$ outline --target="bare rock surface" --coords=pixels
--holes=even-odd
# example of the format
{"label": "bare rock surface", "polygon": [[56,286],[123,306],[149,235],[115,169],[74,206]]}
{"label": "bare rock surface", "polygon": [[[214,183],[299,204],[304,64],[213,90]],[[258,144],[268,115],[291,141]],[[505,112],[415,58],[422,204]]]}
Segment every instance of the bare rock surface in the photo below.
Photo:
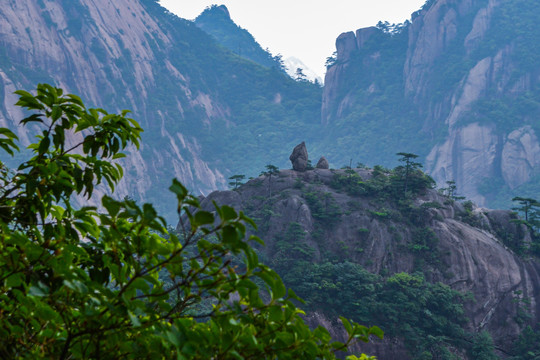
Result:
{"label": "bare rock surface", "polygon": [[351,32],[342,33],[337,39],[336,41],[337,57],[339,61],[348,61],[350,58],[352,53],[357,50],[357,44],[356,40],[355,33],[351,31]]}
{"label": "bare rock surface", "polygon": [[302,142],[295,147],[289,158],[292,164],[294,170],[302,172],[306,170],[308,162],[308,154],[305,142]]}
{"label": "bare rock surface", "polygon": [[329,169],[329,164],[327,160],[324,156],[322,156],[317,163],[316,166],[317,169]]}
{"label": "bare rock surface", "polygon": [[536,169],[540,168],[540,143],[536,133],[530,126],[526,126],[511,132],[504,143],[501,156],[502,160],[501,167],[502,174],[505,181],[512,189],[527,182],[531,177]]}

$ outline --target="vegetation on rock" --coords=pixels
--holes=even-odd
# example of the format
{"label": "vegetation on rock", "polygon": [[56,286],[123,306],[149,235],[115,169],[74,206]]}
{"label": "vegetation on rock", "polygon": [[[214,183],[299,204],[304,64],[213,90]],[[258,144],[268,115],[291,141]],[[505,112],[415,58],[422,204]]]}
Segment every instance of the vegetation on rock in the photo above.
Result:
{"label": "vegetation on rock", "polygon": [[[518,355],[507,345],[501,347],[501,337],[496,338],[496,346],[489,332],[473,332],[470,326],[478,326],[477,310],[486,301],[484,293],[490,290],[475,288],[464,269],[456,269],[451,261],[471,256],[475,259],[463,266],[476,269],[485,254],[475,253],[472,245],[481,234],[486,237],[479,248],[486,250],[484,241],[490,241],[492,261],[496,263],[506,256],[512,264],[516,258],[513,252],[503,248],[502,243],[512,249],[514,244],[526,245],[528,230],[510,211],[482,211],[469,201],[459,202],[455,183],[450,182],[447,189],[435,192],[433,180],[421,171],[419,164],[413,164],[414,154],[402,153],[403,163],[392,170],[381,167],[332,170],[318,169],[302,172],[287,170],[278,173],[271,196],[261,188],[266,185],[267,177],[252,180],[241,187],[234,204],[244,209],[260,226],[256,234],[269,240],[270,247],[258,249],[261,259],[281,275],[284,282],[306,301],[305,308],[324,316],[331,321],[340,313],[364,324],[378,324],[392,341],[402,341],[404,352],[399,352],[400,357],[418,359],[495,359],[502,351]],[[531,304],[526,296],[538,296],[536,287],[523,297],[515,293],[509,301],[515,304],[496,311],[513,313],[507,320],[522,329],[534,325]],[[205,202],[219,201],[230,197],[216,193]],[[527,265],[532,253],[516,251]],[[532,326],[524,342],[532,349],[529,337],[534,331]],[[399,356],[390,350],[383,356]],[[527,207],[529,220],[534,212]],[[511,336],[519,337],[519,330]]]}

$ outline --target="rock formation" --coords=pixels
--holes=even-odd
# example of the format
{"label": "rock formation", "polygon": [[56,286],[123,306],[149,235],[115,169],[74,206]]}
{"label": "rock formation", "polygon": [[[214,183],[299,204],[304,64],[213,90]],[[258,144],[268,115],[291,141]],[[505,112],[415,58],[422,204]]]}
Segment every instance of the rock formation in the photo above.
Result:
{"label": "rock formation", "polygon": [[[331,129],[334,143],[338,127],[349,121],[357,121],[357,127],[374,128],[372,137],[394,136],[395,140],[387,141],[391,146],[405,136],[402,125],[408,122],[411,129],[406,144],[414,143],[419,138],[427,139],[428,145],[414,150],[427,159],[426,169],[440,185],[453,179],[462,194],[483,205],[496,194],[480,192],[481,185],[487,183],[499,183],[509,189],[515,189],[533,180],[539,185],[536,175],[540,173],[540,148],[538,120],[540,116],[540,107],[527,105],[528,98],[538,98],[540,60],[530,60],[526,49],[535,46],[532,37],[536,34],[519,15],[517,19],[506,19],[502,24],[509,28],[501,28],[501,20],[512,12],[518,13],[523,10],[511,9],[513,3],[496,0],[433,0],[412,16],[412,21],[396,34],[381,26],[341,34],[336,40],[337,60],[327,71],[323,96],[321,123]],[[410,115],[404,116],[407,120],[399,122],[400,131],[395,133],[386,120],[368,125],[364,122],[397,104],[401,107],[410,106]],[[361,114],[376,101],[383,100],[391,96],[395,100],[362,119]],[[400,89],[390,96],[381,86],[389,90],[387,81],[392,75],[395,79],[393,85]],[[373,148],[358,150],[370,159],[382,151]],[[503,38],[500,34],[511,32],[524,35]],[[522,53],[527,54],[527,66],[522,65]],[[350,131],[344,131],[341,138],[350,138]],[[395,50],[391,55],[386,55],[391,47]],[[384,68],[385,75],[376,76]],[[403,116],[397,111],[392,117]],[[382,162],[389,163],[389,156]],[[379,41],[370,41],[375,36]]]}
{"label": "rock formation", "polygon": [[329,164],[327,160],[324,156],[322,156],[317,163],[316,166],[317,169],[329,169]]}
{"label": "rock formation", "polygon": [[297,145],[293,150],[289,158],[292,164],[294,170],[302,172],[306,170],[308,162],[308,154],[305,142],[301,142],[303,143]]}
{"label": "rock formation", "polygon": [[[368,197],[351,196],[333,188],[331,184],[337,173],[345,176],[344,170],[313,169],[301,173],[293,170],[282,170],[279,175],[280,181],[274,183],[273,197],[264,196],[263,178],[250,181],[238,191],[221,191],[210,194],[202,203],[203,209],[212,212],[214,201],[221,205],[226,204],[245,211],[248,216],[258,209],[270,209],[273,215],[259,220],[264,222],[257,234],[267,242],[263,249],[268,259],[274,258],[276,249],[273,242],[283,236],[284,231],[292,223],[298,224],[305,235],[302,241],[311,251],[311,261],[320,262],[324,252],[339,254],[340,261],[348,261],[360,264],[372,273],[384,273],[415,272],[415,254],[407,249],[414,237],[411,227],[399,222],[399,215],[383,218],[372,215],[381,208]],[[421,219],[434,233],[438,240],[437,251],[441,254],[440,262],[427,276],[430,281],[442,282],[463,293],[470,293],[474,299],[465,303],[465,310],[470,322],[467,327],[471,332],[486,331],[490,332],[497,346],[508,352],[520,331],[520,325],[516,317],[520,305],[515,298],[519,293],[531,303],[526,309],[531,316],[531,324],[540,320],[540,262],[521,258],[503,244],[504,239],[509,237],[522,242],[530,241],[529,234],[524,226],[512,223],[513,216],[510,211],[494,210],[473,207],[472,211],[464,209],[463,204],[452,202],[434,190],[430,190],[413,201],[415,207],[422,208],[425,203],[430,205]],[[320,241],[320,209],[311,206],[305,193],[311,194],[319,192],[341,210],[335,225],[323,234],[324,241]],[[410,359],[402,339],[385,338],[384,342],[363,345],[356,350],[371,353],[381,359]],[[307,315],[313,324],[332,324],[336,320],[327,316],[323,310]],[[371,178],[370,170],[355,169],[365,181]],[[400,211],[385,202],[385,211],[391,213]],[[346,338],[346,334],[341,334],[330,326],[333,336]]]}

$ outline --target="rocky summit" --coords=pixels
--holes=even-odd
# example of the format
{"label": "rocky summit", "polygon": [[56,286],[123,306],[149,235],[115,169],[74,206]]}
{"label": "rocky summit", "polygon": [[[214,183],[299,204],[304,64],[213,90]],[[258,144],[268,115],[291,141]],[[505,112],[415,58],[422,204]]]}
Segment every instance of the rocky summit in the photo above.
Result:
{"label": "rocky summit", "polygon": [[[362,309],[369,306],[369,297],[363,297],[370,290],[367,278],[357,279],[363,271],[386,279],[400,278],[407,274],[418,280],[445,287],[465,296],[460,302],[463,314],[456,308],[450,311],[444,327],[451,328],[451,322],[463,315],[459,335],[472,339],[475,334],[485,331],[489,332],[503,357],[510,353],[525,321],[533,324],[540,320],[540,262],[515,254],[516,244],[531,244],[531,234],[525,226],[516,223],[516,214],[509,211],[480,208],[470,202],[459,202],[428,187],[420,191],[411,199],[402,198],[399,190],[392,195],[387,194],[400,186],[391,180],[394,175],[375,169],[332,170],[316,168],[308,171],[284,170],[273,176],[262,176],[250,181],[233,191],[216,191],[201,201],[203,209],[213,211],[214,203],[231,206],[253,218],[259,227],[250,231],[265,240],[267,245],[260,249],[261,257],[274,267],[297,294],[308,299],[308,319],[313,325],[322,324],[330,328],[334,336],[344,339],[346,335],[337,331],[336,314],[348,316],[349,305],[340,305],[340,297],[358,299],[352,314],[362,314]],[[375,354],[380,359],[408,359],[417,358],[402,330],[396,331],[391,319],[374,313],[385,313],[385,307],[402,300],[395,298],[386,306],[383,301],[363,315],[365,320],[380,325],[387,334],[384,341],[361,346],[355,350]],[[318,271],[324,271],[334,290],[326,290],[323,282],[317,282],[317,290],[306,292],[312,279]],[[425,298],[420,306],[423,326],[431,321],[424,311],[432,308]],[[449,346],[461,358],[473,360],[461,344]],[[446,303],[451,302],[450,298],[434,301],[433,314]],[[399,312],[409,312],[405,307],[399,307]],[[332,278],[332,268],[339,274]],[[528,320],[520,317],[524,310]],[[422,290],[423,298],[429,290]],[[439,331],[431,328],[429,334]],[[330,298],[324,298],[325,290]]]}

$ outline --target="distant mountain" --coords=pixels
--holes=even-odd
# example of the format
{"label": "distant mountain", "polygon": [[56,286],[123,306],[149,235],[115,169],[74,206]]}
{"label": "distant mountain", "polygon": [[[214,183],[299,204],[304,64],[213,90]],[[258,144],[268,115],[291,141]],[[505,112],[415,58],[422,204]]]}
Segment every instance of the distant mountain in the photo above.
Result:
{"label": "distant mountain", "polygon": [[426,170],[444,187],[445,182],[455,180],[460,192],[480,204],[493,207],[509,206],[512,196],[525,195],[538,199],[540,192],[540,28],[540,3],[536,1],[470,0],[430,0],[412,16],[412,21],[396,26],[381,22],[378,26],[341,34],[336,41],[337,59],[327,70],[321,119],[327,130],[325,140],[318,144],[317,149],[330,149],[329,159],[345,163],[350,159],[371,164],[393,165],[393,154],[399,151],[416,152],[425,160]]}
{"label": "distant mountain", "polygon": [[297,77],[297,69],[301,69],[303,74],[305,75],[305,79],[314,82],[318,82],[319,84],[323,84],[323,79],[311,69],[306,66],[301,60],[295,57],[289,57],[284,60],[284,64],[288,74],[294,79],[298,78]]}
{"label": "distant mountain", "polygon": [[249,32],[235,24],[230,15],[229,11],[225,5],[212,5],[204,10],[195,20],[195,24],[200,28],[212,36],[222,45],[236,54],[266,67],[275,68],[280,69],[288,74],[291,78],[296,79],[296,69],[301,68],[306,79],[313,82],[317,80],[319,84],[322,84],[322,78],[306,66],[300,59],[293,57],[288,57],[284,61],[280,55],[273,56],[268,49],[264,50],[261,46]]}
{"label": "distant mountain", "polygon": [[195,24],[200,28],[212,36],[222,45],[236,54],[266,67],[283,70],[283,65],[280,57],[274,57],[268,50],[264,50],[249,32],[235,24],[231,17],[226,5],[212,5],[204,10],[195,20]]}
{"label": "distant mountain", "polygon": [[[38,82],[46,82],[62,87],[67,91],[81,96],[87,105],[102,107],[112,112],[131,108],[133,118],[140,122],[145,131],[141,151],[133,151],[124,162],[125,180],[118,188],[118,197],[128,195],[137,200],[152,201],[171,221],[177,214],[167,190],[172,177],[177,177],[196,193],[207,193],[218,188],[227,188],[227,177],[236,174],[256,175],[280,153],[284,159],[288,148],[299,141],[298,134],[309,140],[319,127],[321,89],[311,84],[295,82],[275,66],[264,67],[220,46],[215,39],[189,21],[181,19],[161,7],[156,0],[37,0],[33,1],[10,1],[0,6],[0,125],[15,129],[24,144],[29,144],[31,135],[17,125],[24,115],[14,104],[17,100],[13,93],[17,89],[34,90]],[[285,161],[274,165],[283,166]]]}

